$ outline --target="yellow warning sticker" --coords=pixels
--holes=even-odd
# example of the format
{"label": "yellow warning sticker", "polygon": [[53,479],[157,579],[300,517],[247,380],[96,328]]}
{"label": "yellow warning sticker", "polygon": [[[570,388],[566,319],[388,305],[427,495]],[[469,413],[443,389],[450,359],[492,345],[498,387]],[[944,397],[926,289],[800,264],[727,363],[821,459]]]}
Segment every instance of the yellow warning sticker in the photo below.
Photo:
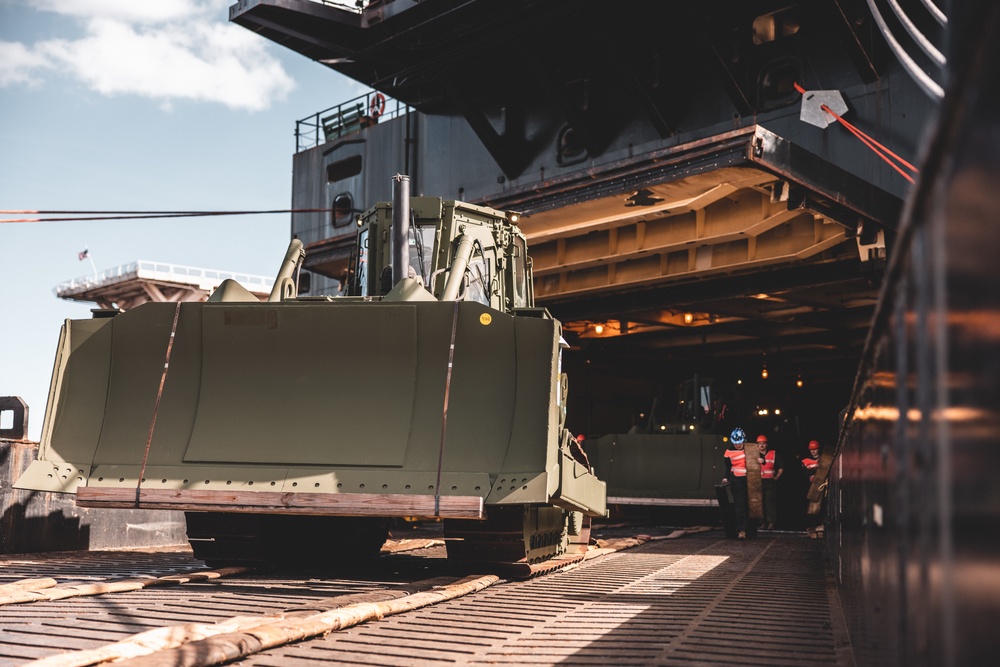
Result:
{"label": "yellow warning sticker", "polygon": [[488,313],[482,313],[479,319],[482,325],[486,326],[492,323],[492,316]]}

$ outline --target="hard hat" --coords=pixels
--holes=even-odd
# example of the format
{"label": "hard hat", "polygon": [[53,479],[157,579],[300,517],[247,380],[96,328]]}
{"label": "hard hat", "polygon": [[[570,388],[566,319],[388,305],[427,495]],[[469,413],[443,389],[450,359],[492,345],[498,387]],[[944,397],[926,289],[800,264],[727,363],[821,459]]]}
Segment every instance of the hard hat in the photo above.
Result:
{"label": "hard hat", "polygon": [[730,435],[730,439],[733,444],[737,445],[744,444],[746,437],[744,431],[740,428],[735,428]]}
{"label": "hard hat", "polygon": [[820,446],[819,442],[816,440],[811,440],[809,443],[808,448],[811,450],[817,450],[821,447]]}
{"label": "hard hat", "polygon": [[768,441],[766,435],[761,434],[760,436],[759,434],[756,440],[757,443],[767,443]]}

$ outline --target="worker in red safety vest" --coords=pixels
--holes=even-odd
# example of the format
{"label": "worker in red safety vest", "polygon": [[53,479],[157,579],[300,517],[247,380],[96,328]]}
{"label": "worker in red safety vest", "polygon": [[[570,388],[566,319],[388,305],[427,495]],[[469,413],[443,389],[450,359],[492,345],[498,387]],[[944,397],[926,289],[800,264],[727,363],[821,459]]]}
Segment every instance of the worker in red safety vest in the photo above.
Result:
{"label": "worker in red safety vest", "polygon": [[757,437],[757,442],[759,453],[759,457],[764,517],[763,529],[774,529],[777,519],[777,481],[783,473],[783,464],[776,451],[768,449],[768,441],[766,436],[762,434]]}
{"label": "worker in red safety vest", "polygon": [[808,445],[810,457],[802,459],[802,464],[803,466],[809,474],[809,481],[812,482],[815,475],[815,472],[819,464],[819,457],[820,445],[817,440],[811,440]]}
{"label": "worker in red safety vest", "polygon": [[730,435],[730,443],[733,449],[727,449],[724,453],[726,471],[725,476],[722,480],[722,484],[729,484],[732,493],[735,510],[737,527],[737,537],[740,541],[746,539],[748,527],[748,500],[746,454],[744,450],[745,434],[741,428],[735,428]]}
{"label": "worker in red safety vest", "polygon": [[[810,485],[813,481],[819,465],[820,449],[820,443],[816,440],[811,440],[808,445],[809,452],[809,456],[802,459],[802,464],[807,473]],[[811,535],[820,535],[818,531],[822,530],[822,523],[825,512],[825,497],[821,502],[823,503],[814,518],[815,525],[806,528]]]}

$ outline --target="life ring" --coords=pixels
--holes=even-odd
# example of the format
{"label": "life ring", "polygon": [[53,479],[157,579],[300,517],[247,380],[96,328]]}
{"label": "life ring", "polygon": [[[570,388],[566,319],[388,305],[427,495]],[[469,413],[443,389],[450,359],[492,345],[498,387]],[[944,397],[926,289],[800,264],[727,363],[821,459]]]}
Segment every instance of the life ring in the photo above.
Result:
{"label": "life ring", "polygon": [[369,115],[376,119],[384,113],[385,107],[385,97],[380,93],[376,93],[372,96],[369,108]]}

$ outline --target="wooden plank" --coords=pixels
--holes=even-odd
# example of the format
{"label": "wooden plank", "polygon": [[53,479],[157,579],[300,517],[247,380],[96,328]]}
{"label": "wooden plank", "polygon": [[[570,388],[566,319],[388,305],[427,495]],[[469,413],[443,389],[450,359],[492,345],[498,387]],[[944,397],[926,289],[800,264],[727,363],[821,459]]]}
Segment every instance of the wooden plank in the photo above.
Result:
{"label": "wooden plank", "polygon": [[77,490],[77,505],[81,507],[233,512],[244,513],[275,513],[336,516],[408,516],[420,518],[449,518],[484,519],[484,502],[481,496],[445,496],[398,494],[260,492],[180,489],[141,489],[138,504],[135,489],[85,486]]}
{"label": "wooden plank", "polygon": [[385,544],[381,547],[381,553],[397,553],[425,549],[438,546],[445,546],[445,541],[436,539],[402,539],[400,540],[387,540]]}

